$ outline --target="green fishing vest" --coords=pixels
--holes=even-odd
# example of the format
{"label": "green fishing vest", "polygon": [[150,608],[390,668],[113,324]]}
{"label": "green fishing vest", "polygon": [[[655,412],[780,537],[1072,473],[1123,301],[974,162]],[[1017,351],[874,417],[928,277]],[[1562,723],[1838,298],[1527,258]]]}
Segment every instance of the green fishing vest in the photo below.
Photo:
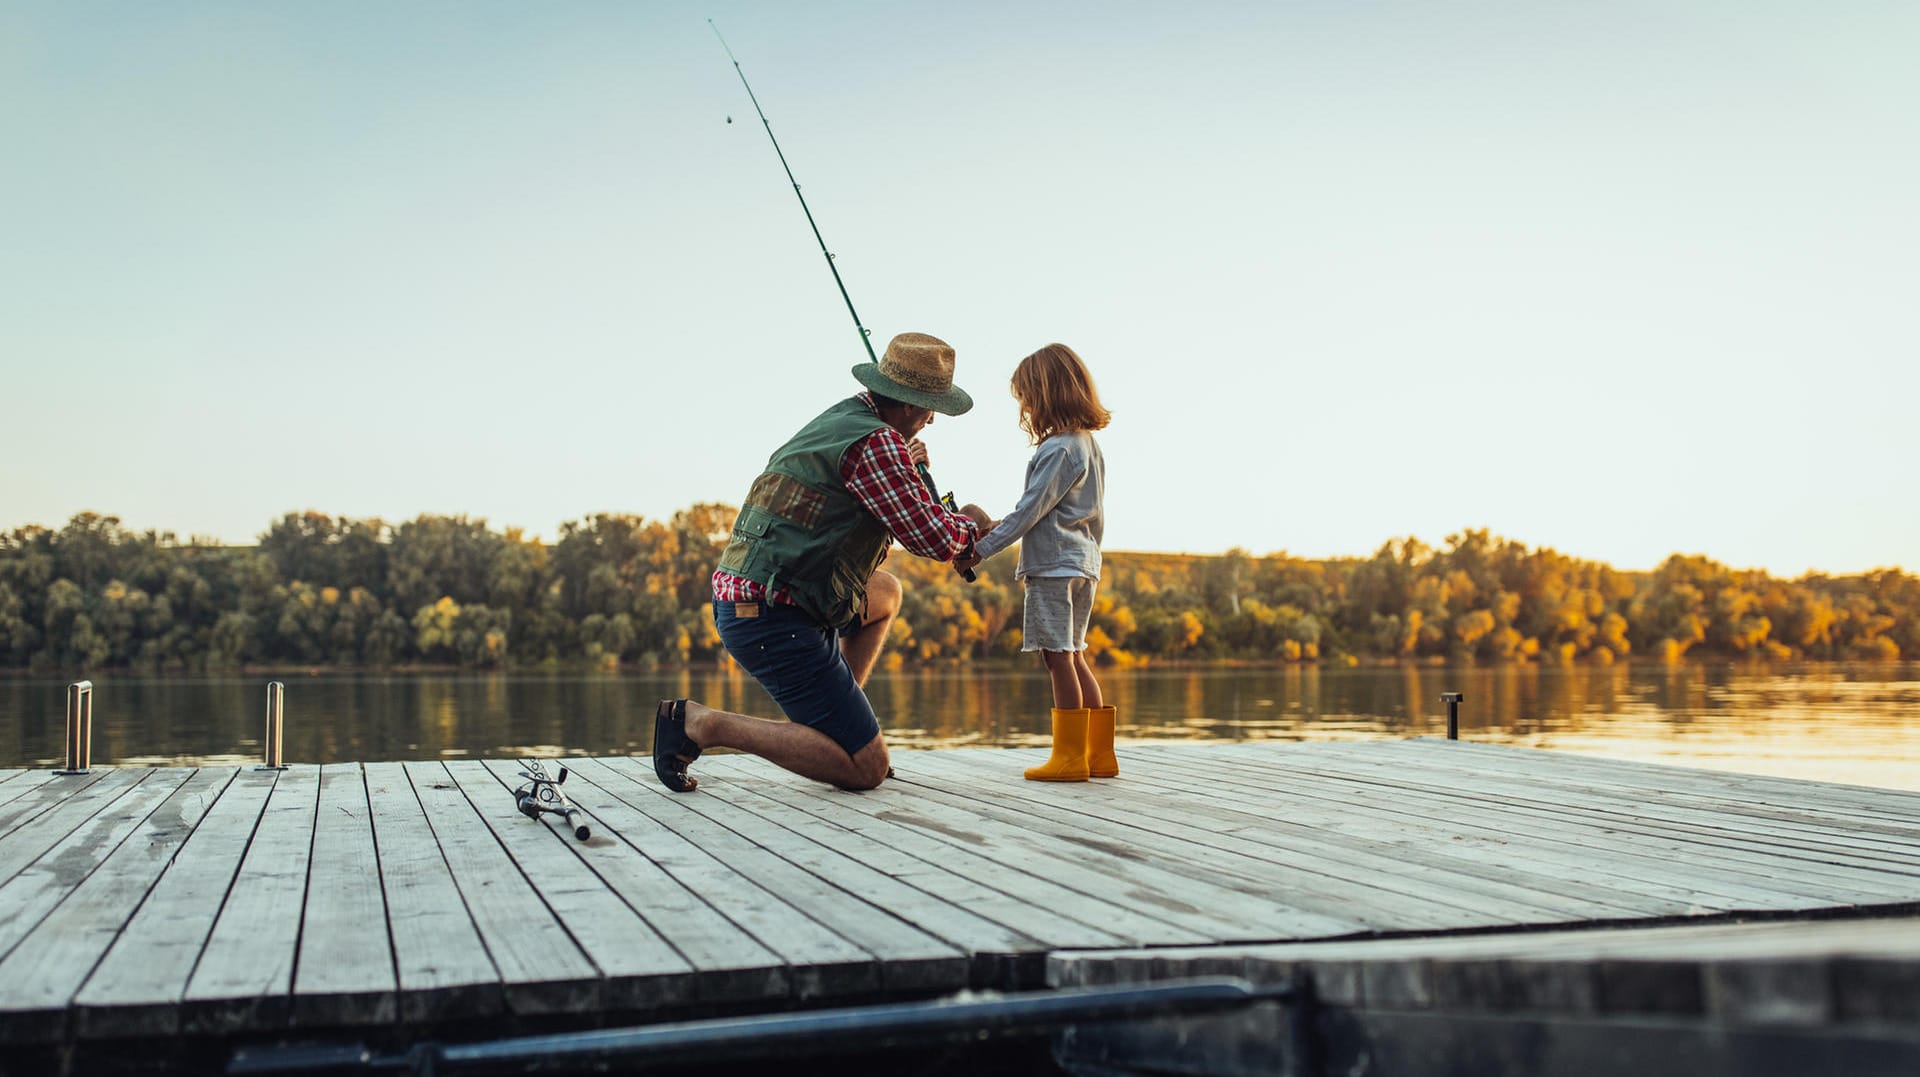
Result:
{"label": "green fishing vest", "polygon": [[751,485],[717,569],[763,584],[771,595],[777,588],[788,588],[795,605],[830,627],[842,628],[857,616],[870,577],[893,542],[889,530],[847,491],[840,476],[841,461],[852,444],[887,425],[856,396],[828,408],[773,454],[765,470]]}

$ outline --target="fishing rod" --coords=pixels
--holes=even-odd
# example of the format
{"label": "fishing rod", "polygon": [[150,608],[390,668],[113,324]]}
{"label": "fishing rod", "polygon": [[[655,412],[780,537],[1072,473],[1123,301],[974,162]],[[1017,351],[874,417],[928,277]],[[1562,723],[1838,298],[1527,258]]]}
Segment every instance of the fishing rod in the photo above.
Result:
{"label": "fishing rod", "polygon": [[[877,365],[878,359],[871,345],[870,332],[861,321],[837,268],[835,257],[828,249],[815,220],[801,193],[801,185],[797,182],[740,64],[711,18],[709,24],[733,65],[766,131],[832,274],[870,360]],[[959,512],[951,491],[942,495],[926,463],[916,462],[917,471],[925,487],[938,503],[951,512]],[[971,568],[959,570],[967,582],[974,582],[976,574]]]}

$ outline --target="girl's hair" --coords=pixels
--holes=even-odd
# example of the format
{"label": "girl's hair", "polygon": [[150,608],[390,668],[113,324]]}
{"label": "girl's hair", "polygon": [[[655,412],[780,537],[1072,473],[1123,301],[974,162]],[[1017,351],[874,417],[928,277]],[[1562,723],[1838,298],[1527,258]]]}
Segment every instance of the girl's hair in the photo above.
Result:
{"label": "girl's hair", "polygon": [[1023,359],[1011,378],[1011,392],[1020,405],[1020,426],[1036,445],[1049,437],[1063,433],[1104,429],[1110,422],[1110,412],[1101,403],[1092,379],[1083,360],[1068,345],[1051,343]]}

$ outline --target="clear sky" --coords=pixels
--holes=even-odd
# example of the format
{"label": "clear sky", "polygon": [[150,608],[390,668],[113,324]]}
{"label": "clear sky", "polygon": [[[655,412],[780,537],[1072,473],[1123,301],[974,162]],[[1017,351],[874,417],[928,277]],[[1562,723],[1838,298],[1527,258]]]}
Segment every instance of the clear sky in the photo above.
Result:
{"label": "clear sky", "polygon": [[130,526],[248,543],[288,510],[393,520],[456,512],[543,535],[600,510],[663,517],[701,500],[737,503],[770,450],[811,414],[858,388],[847,369],[866,355],[763,130],[706,18],[715,19],[745,69],[876,343],[910,329],[950,340],[976,410],[927,431],[940,482],[998,515],[1014,503],[1028,454],[1005,383],[1023,354],[1058,339],[1085,355],[1116,418],[1107,433],[1109,549],[1364,556],[1395,535],[1440,542],[1466,526],[1635,570],[1682,551],[1787,575],[1920,565],[1913,423],[1920,382],[1920,4],[1866,0],[1135,3],[35,2],[0,0],[0,415],[0,530],[99,510]]}

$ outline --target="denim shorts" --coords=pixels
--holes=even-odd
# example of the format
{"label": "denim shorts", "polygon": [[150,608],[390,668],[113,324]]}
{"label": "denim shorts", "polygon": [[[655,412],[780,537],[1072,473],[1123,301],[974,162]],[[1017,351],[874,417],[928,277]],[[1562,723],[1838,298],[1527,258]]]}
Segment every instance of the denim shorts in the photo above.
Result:
{"label": "denim shorts", "polygon": [[788,720],[811,727],[831,738],[852,756],[881,733],[877,717],[840,651],[839,634],[792,605],[761,602],[714,601],[715,624],[727,650],[783,710]]}

